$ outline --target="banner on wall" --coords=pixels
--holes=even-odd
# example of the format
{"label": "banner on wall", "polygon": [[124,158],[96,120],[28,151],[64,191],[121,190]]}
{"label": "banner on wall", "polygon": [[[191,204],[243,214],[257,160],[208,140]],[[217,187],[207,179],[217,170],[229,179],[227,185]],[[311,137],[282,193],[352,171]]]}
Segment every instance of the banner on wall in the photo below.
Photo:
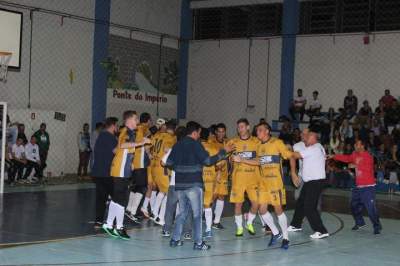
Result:
{"label": "banner on wall", "polygon": [[130,104],[141,105],[154,106],[158,105],[159,108],[176,108],[177,101],[178,81],[178,62],[179,50],[168,47],[162,47],[161,52],[161,63],[160,60],[160,50],[158,45],[119,36],[111,35],[109,43],[109,57],[102,62],[102,66],[107,70],[108,84],[107,99],[108,103],[113,104],[132,105]]}

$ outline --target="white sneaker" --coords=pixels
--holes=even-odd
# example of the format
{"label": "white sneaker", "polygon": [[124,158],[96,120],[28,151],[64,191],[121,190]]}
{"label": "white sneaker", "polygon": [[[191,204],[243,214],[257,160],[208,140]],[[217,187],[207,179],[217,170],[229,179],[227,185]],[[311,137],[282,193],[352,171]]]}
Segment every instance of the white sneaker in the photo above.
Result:
{"label": "white sneaker", "polygon": [[319,232],[315,232],[314,234],[310,235],[310,238],[315,239],[322,239],[328,237],[329,237],[329,233],[327,233],[323,234]]}
{"label": "white sneaker", "polygon": [[289,226],[287,229],[288,232],[298,232],[302,231],[302,228],[298,228],[293,226]]}

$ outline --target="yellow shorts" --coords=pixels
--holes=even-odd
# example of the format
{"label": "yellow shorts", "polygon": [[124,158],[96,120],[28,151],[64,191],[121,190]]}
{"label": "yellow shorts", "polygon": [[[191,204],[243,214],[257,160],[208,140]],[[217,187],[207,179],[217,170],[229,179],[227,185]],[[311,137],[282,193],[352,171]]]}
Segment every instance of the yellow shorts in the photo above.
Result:
{"label": "yellow shorts", "polygon": [[164,168],[160,167],[153,167],[151,171],[152,178],[159,191],[164,193],[168,193],[169,183],[169,177],[166,173]]}
{"label": "yellow shorts", "polygon": [[204,199],[203,203],[205,207],[210,207],[213,202],[215,193],[216,185],[216,183],[214,182],[205,182],[204,185]]}
{"label": "yellow shorts", "polygon": [[279,188],[281,189],[274,189],[259,191],[259,199],[258,203],[261,204],[266,204],[274,206],[281,206],[286,205],[286,193],[284,188]]}
{"label": "yellow shorts", "polygon": [[236,176],[234,174],[232,177],[232,186],[230,198],[230,202],[233,203],[243,203],[245,199],[245,195],[247,192],[247,195],[250,201],[254,202],[258,202],[258,195],[259,177],[260,176],[255,173],[250,173],[252,174],[240,174]]}
{"label": "yellow shorts", "polygon": [[154,180],[152,174],[151,168],[149,166],[147,169],[147,180],[148,184],[153,186],[155,185]]}
{"label": "yellow shorts", "polygon": [[216,195],[220,196],[224,196],[228,195],[228,181],[226,180],[222,180],[224,181],[220,180],[222,181],[216,182],[215,193]]}

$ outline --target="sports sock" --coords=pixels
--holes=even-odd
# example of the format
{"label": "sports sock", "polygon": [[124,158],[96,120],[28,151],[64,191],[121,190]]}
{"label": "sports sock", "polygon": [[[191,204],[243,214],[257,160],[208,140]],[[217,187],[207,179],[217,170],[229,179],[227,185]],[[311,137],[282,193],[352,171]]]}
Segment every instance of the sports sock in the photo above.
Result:
{"label": "sports sock", "polygon": [[261,214],[258,212],[258,215],[260,219],[261,223],[264,228],[265,224],[265,223],[263,219],[262,218]]}
{"label": "sports sock", "polygon": [[154,210],[152,207],[152,212],[155,217],[158,217],[162,201],[165,195],[164,193],[160,192],[157,195],[156,200],[154,206]]}
{"label": "sports sock", "polygon": [[158,216],[163,223],[165,220],[166,205],[167,201],[167,196],[165,196],[162,201],[160,210],[159,214],[160,215]]}
{"label": "sports sock", "polygon": [[156,200],[157,195],[157,191],[152,191],[150,198],[150,207],[152,212],[154,213],[153,211]]}
{"label": "sports sock", "polygon": [[114,219],[115,219],[117,211],[117,204],[112,201],[109,204],[109,206],[107,218],[107,227],[109,228],[113,228]]}
{"label": "sports sock", "polygon": [[135,193],[134,198],[134,200],[131,207],[130,211],[132,215],[136,215],[137,211],[138,208],[142,199],[143,195],[144,194],[139,193]]}
{"label": "sports sock", "polygon": [[274,220],[271,214],[267,211],[263,216],[262,214],[262,218],[264,221],[269,227],[270,228],[273,235],[277,235],[279,232],[279,231],[274,222]]}
{"label": "sports sock", "polygon": [[283,236],[283,238],[288,240],[288,235],[287,226],[288,228],[287,222],[287,218],[285,214],[285,213],[280,214],[282,215],[277,216],[278,218],[279,225],[280,225]]}
{"label": "sports sock", "polygon": [[243,220],[243,215],[235,215],[235,221],[237,228],[243,228],[243,224],[242,226]]}
{"label": "sports sock", "polygon": [[134,204],[135,196],[136,193],[132,192],[130,192],[129,197],[128,204],[126,208],[127,211],[132,212],[132,205]]}
{"label": "sports sock", "polygon": [[214,222],[216,224],[220,223],[220,221],[222,214],[224,206],[224,201],[222,200],[217,200],[216,203],[214,214],[215,215]]}
{"label": "sports sock", "polygon": [[249,211],[247,218],[247,223],[248,225],[252,224],[256,216],[256,215],[250,212]]}
{"label": "sports sock", "polygon": [[211,231],[212,221],[212,209],[210,208],[205,208],[204,210],[206,226],[206,231]]}
{"label": "sports sock", "polygon": [[115,202],[116,206],[116,229],[121,229],[123,227],[124,215],[125,208],[122,206],[116,203]]}
{"label": "sports sock", "polygon": [[143,202],[142,208],[147,211],[148,211],[149,201],[150,203],[150,198],[146,197],[145,198]]}

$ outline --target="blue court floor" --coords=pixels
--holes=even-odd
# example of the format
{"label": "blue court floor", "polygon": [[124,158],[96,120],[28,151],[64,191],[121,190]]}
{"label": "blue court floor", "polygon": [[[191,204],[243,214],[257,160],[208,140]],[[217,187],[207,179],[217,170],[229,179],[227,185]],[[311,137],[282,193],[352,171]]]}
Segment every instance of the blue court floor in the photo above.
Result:
{"label": "blue court floor", "polygon": [[[213,248],[208,251],[193,251],[191,242],[186,242],[182,247],[172,248],[168,247],[168,239],[160,238],[160,227],[149,226],[130,230],[131,241],[116,240],[101,234],[68,239],[38,244],[32,244],[0,249],[0,265],[172,265],[214,265],[237,266],[250,265],[322,265],[326,266],[331,265],[400,265],[399,255],[400,241],[399,220],[382,219],[383,229],[382,234],[377,236],[373,235],[371,226],[354,233],[350,229],[353,224],[351,216],[343,214],[328,213],[324,212],[323,217],[324,222],[332,236],[326,239],[318,240],[310,240],[308,236],[311,232],[306,222],[302,233],[290,233],[291,246],[286,252],[278,247],[267,248],[268,236],[264,236],[259,225],[257,235],[252,237],[246,235],[242,238],[235,238],[233,219],[229,217],[222,219],[226,229],[222,231],[214,231],[214,238],[209,241]],[[289,220],[292,216],[292,211],[287,212]]]}

